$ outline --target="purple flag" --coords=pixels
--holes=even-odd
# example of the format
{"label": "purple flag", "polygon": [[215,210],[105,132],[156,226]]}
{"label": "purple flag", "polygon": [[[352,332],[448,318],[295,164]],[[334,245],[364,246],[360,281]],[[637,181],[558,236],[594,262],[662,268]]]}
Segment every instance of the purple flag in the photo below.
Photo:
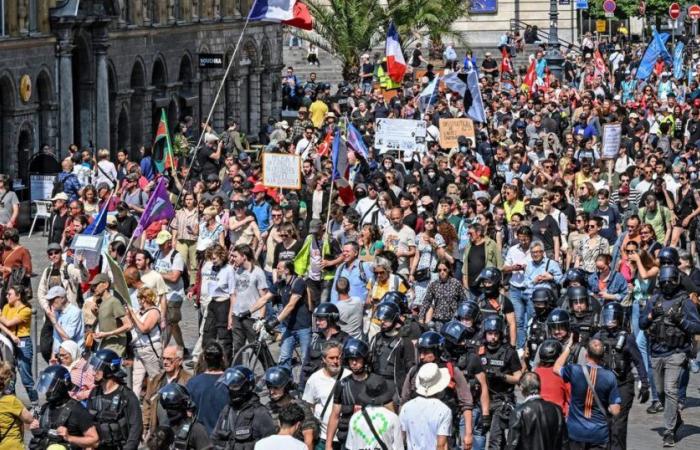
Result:
{"label": "purple flag", "polygon": [[168,192],[166,186],[166,178],[160,177],[155,188],[151,193],[150,197],[144,209],[144,211],[133,234],[134,239],[138,238],[153,222],[165,219],[172,219],[175,215],[175,211],[173,206],[169,199]]}

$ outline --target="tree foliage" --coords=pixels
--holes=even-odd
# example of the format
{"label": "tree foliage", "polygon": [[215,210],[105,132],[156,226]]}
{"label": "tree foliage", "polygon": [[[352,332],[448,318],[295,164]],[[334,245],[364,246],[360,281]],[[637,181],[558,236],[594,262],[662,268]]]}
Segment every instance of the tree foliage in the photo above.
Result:
{"label": "tree foliage", "polygon": [[393,21],[401,37],[404,50],[414,42],[427,36],[436,41],[447,35],[458,37],[450,28],[453,23],[468,13],[468,2],[461,0],[305,0],[314,20],[314,33],[294,31],[300,36],[337,57],[343,63],[343,76],[347,79],[352,78],[359,63],[360,55],[383,43],[389,23]]}

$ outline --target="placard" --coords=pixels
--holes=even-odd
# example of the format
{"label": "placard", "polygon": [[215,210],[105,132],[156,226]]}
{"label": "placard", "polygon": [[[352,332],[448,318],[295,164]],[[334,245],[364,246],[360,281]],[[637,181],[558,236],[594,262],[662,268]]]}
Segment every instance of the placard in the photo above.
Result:
{"label": "placard", "polygon": [[294,155],[270,153],[263,153],[263,184],[267,187],[275,187],[287,189],[301,189],[301,157],[298,155]]}
{"label": "placard", "polygon": [[444,149],[454,148],[458,146],[458,142],[457,141],[459,136],[464,136],[470,141],[473,148],[475,145],[475,132],[473,122],[471,119],[463,118],[456,118],[442,119],[442,117],[439,121],[440,137],[440,146]]}
{"label": "placard", "polygon": [[603,125],[603,134],[601,150],[601,159],[616,159],[618,155],[621,143],[622,129],[620,123],[614,123],[610,124]]}
{"label": "placard", "polygon": [[420,120],[394,119],[383,118],[375,120],[375,146],[380,152],[380,154],[393,150],[410,151],[410,152],[420,150],[420,146],[425,143],[426,133],[426,123]]}
{"label": "placard", "polygon": [[74,237],[71,246],[74,250],[84,250],[99,253],[101,249],[102,245],[102,234],[94,235],[85,235],[79,234]]}
{"label": "placard", "polygon": [[44,200],[48,200],[52,198],[52,195],[54,184],[55,175],[42,175],[30,174],[30,201]]}

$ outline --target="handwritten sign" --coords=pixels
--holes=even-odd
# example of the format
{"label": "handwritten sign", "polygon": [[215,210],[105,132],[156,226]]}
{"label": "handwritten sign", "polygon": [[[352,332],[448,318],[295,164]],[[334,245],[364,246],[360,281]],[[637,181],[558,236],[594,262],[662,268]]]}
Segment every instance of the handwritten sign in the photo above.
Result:
{"label": "handwritten sign", "polygon": [[603,126],[603,134],[601,156],[602,159],[615,159],[618,155],[621,142],[622,129],[620,123],[613,123],[611,124],[607,124]]}
{"label": "handwritten sign", "polygon": [[426,126],[425,121],[401,119],[391,119],[383,118],[375,120],[375,146],[382,154],[388,151],[399,150],[410,152],[417,151],[425,143],[426,133]]}
{"label": "handwritten sign", "polygon": [[263,184],[267,187],[275,187],[287,189],[301,189],[301,156],[295,155],[268,153],[263,153]]}
{"label": "handwritten sign", "polygon": [[458,147],[458,142],[457,141],[459,136],[464,136],[470,141],[473,148],[475,145],[475,132],[473,122],[471,119],[461,118],[453,118],[449,119],[439,119],[440,139],[440,146],[445,149]]}

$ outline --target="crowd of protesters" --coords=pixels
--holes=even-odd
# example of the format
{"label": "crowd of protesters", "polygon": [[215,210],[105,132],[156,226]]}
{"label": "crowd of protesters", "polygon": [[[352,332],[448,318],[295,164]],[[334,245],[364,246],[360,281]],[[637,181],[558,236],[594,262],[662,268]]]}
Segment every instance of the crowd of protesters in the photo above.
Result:
{"label": "crowd of protesters", "polygon": [[[528,82],[527,67],[510,72],[489,53],[480,62],[468,53],[461,65],[452,46],[445,49],[443,62],[427,60],[419,44],[406,54],[410,69],[400,84],[387,77],[386,61],[363,54],[357,76],[335,89],[313,75],[303,83],[289,66],[283,78],[284,107],[298,111],[296,120],[273,122],[259,133],[263,151],[300,155],[302,189],[283,190],[263,185],[263,166],[234,121],[220,132],[202,124],[200,146],[168,168],[147,148],[133,162],[126,151],[92,153],[72,145],[55,180],[46,256],[37,269],[39,288],[31,290],[32,258],[17,233],[18,199],[0,177],[0,223],[3,227],[0,397],[2,448],[25,448],[24,426],[33,431],[29,448],[140,448],[317,449],[587,449],[627,449],[627,419],[635,399],[649,405],[650,422],[663,427],[662,445],[674,447],[688,395],[689,376],[700,372],[695,336],[700,334],[698,252],[700,109],[697,54],[687,55],[687,77],[674,79],[662,58],[647,79],[637,81],[635,73],[645,47],[619,42],[598,42],[587,36],[583,50],[566,52],[561,80],[549,69],[542,47],[532,54],[537,76]],[[477,71],[486,122],[474,122],[475,136],[461,136],[453,149],[442,144],[439,119],[468,117],[474,103],[440,85],[437,98],[425,104],[420,95],[434,78],[452,71]],[[424,120],[427,136],[417,152],[381,152],[374,147],[376,118]],[[352,124],[365,142],[348,146],[346,179],[353,193],[348,198],[335,183],[332,137]],[[135,238],[154,191],[163,178],[175,208],[174,218],[152,222]],[[107,216],[99,251],[89,256],[74,243],[103,211]],[[621,123],[622,141],[615,159],[602,159],[603,127]],[[191,302],[198,310],[198,333],[194,342],[185,341],[181,328],[183,303]],[[31,375],[34,350],[50,365],[36,381]],[[17,371],[31,403],[29,410],[14,396]],[[31,342],[32,309],[38,310],[39,342]],[[195,142],[190,117],[176,131]],[[119,263],[124,275],[114,273],[104,253]],[[122,281],[131,297],[120,295]]]}

